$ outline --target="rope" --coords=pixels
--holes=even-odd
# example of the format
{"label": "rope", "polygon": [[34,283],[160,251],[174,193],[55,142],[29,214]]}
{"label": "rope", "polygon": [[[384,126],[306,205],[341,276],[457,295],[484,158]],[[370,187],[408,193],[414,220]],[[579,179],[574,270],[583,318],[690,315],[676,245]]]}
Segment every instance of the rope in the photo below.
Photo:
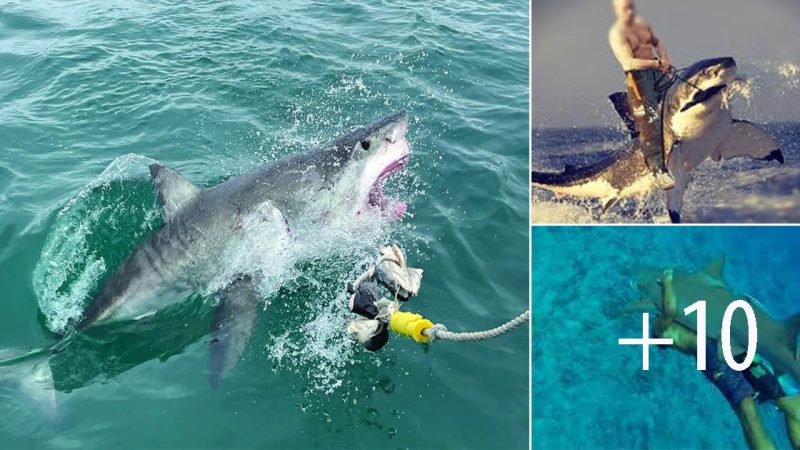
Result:
{"label": "rope", "polygon": [[443,324],[436,324],[422,331],[423,334],[429,338],[431,343],[437,339],[466,342],[467,341],[477,341],[486,340],[498,337],[528,322],[530,318],[530,311],[527,310],[517,317],[506,323],[490,330],[473,332],[450,332]]}
{"label": "rope", "polygon": [[679,80],[701,92],[705,92],[704,90],[681,76],[680,73],[686,70],[686,68],[681,69],[677,69],[673,66],[672,68],[671,75],[673,77],[673,81],[675,79]]}

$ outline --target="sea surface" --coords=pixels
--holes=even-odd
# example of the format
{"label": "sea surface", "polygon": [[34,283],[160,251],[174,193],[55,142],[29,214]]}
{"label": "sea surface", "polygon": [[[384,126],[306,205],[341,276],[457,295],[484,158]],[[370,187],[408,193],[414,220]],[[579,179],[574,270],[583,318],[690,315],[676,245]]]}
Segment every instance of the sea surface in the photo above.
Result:
{"label": "sea surface", "polygon": [[[643,372],[641,347],[617,345],[618,338],[640,338],[642,333],[642,314],[621,312],[639,296],[629,282],[637,267],[674,268],[697,271],[722,253],[726,258],[724,278],[734,291],[756,297],[772,317],[782,319],[799,312],[800,287],[796,282],[800,261],[796,248],[800,243],[800,229],[789,227],[534,227],[532,236],[533,334],[532,363],[533,449],[609,449],[632,448],[672,449],[691,448],[716,449],[746,448],[738,419],[722,395],[696,368],[694,358],[674,350],[650,349],[649,371]],[[779,448],[790,448],[781,414],[769,402],[758,407],[770,434]]]}
{"label": "sea surface", "polygon": [[271,272],[272,289],[265,299],[244,358],[218,389],[209,385],[208,353],[211,300],[200,293],[146,321],[103,325],[73,337],[61,352],[47,360],[57,393],[53,402],[21,392],[18,380],[35,381],[36,361],[0,366],[0,448],[526,448],[528,444],[529,335],[526,329],[483,343],[437,342],[427,347],[394,335],[383,352],[371,354],[356,346],[343,332],[348,315],[344,288],[375,255],[377,245],[394,241],[407,250],[410,264],[426,270],[420,295],[405,307],[457,331],[487,329],[513,318],[528,306],[528,2],[435,1],[431,2],[119,1],[5,1],[0,13],[0,356],[53,344],[57,330],[79,315],[106,275],[162,221],[146,167],[157,160],[201,186],[210,186],[262,164],[313,146],[399,109],[410,112],[411,163],[404,173],[389,182],[386,190],[410,203],[406,218],[354,236],[335,229],[320,238],[318,256],[296,255],[288,260],[269,251],[270,236],[252,236],[258,244],[227,256],[231,265],[250,264]]}

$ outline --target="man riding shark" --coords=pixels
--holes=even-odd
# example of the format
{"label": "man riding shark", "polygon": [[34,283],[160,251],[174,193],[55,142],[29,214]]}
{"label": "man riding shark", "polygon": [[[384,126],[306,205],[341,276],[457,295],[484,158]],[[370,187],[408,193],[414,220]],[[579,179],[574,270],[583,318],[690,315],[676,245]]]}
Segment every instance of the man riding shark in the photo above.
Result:
{"label": "man riding shark", "polygon": [[[784,156],[773,139],[757,126],[749,122],[734,119],[731,114],[727,97],[727,87],[736,80],[737,66],[733,58],[724,57],[699,61],[678,74],[679,79],[668,87],[661,103],[663,126],[663,147],[668,170],[675,182],[675,186],[666,191],[669,216],[673,223],[680,223],[684,195],[690,179],[689,173],[708,157],[714,160],[747,157],[760,160],[784,162]],[[602,199],[604,212],[622,198],[640,197],[658,188],[640,150],[640,140],[635,137],[629,148],[599,162],[580,168],[568,165],[562,173],[531,172],[532,185],[561,194]],[[634,134],[633,123],[627,104],[627,94],[617,93],[609,96],[618,112]]]}
{"label": "man riding shark", "polygon": [[[397,219],[405,214],[406,203],[385,197],[382,187],[386,178],[408,165],[409,149],[406,139],[408,116],[406,112],[398,112],[352,131],[317,148],[268,163],[210,188],[202,189],[165,166],[155,163],[149,168],[162,211],[164,225],[143,242],[107,277],[81,317],[72,324],[66,334],[77,332],[106,321],[139,319],[151,315],[167,306],[184,300],[194,293],[210,293],[218,301],[212,327],[210,381],[215,387],[240,359],[254,324],[257,311],[259,271],[252,267],[243,267],[221,282],[213,280],[231,272],[228,261],[222,256],[236,249],[249,249],[247,239],[292,242],[301,239],[314,242],[327,228],[353,226],[366,221]],[[254,225],[258,226],[256,236],[245,237],[245,231]],[[69,335],[48,350],[49,352],[70,341]],[[42,372],[42,363],[36,362],[37,371]]]}

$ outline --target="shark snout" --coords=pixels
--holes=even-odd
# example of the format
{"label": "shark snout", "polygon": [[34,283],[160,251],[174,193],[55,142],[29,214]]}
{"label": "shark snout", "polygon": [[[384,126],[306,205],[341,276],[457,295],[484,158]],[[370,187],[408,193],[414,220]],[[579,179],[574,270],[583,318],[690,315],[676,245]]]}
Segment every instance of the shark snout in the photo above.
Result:
{"label": "shark snout", "polygon": [[721,57],[707,60],[706,60],[704,66],[708,69],[713,68],[718,70],[736,68],[736,62],[734,58],[730,57]]}
{"label": "shark snout", "polygon": [[406,111],[401,111],[387,117],[387,124],[394,124],[388,131],[385,137],[389,142],[393,144],[404,137],[406,135],[408,128],[408,115]]}
{"label": "shark snout", "polygon": [[736,63],[734,58],[730,57],[722,57],[721,60],[720,65],[725,68],[732,68],[736,67]]}

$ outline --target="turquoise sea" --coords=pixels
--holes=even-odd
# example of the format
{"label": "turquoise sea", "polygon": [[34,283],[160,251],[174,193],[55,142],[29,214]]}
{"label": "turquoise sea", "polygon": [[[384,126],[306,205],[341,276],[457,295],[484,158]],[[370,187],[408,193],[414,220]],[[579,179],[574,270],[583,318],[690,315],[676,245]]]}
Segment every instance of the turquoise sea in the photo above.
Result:
{"label": "turquoise sea", "polygon": [[358,236],[320,236],[320,256],[280,262],[258,248],[244,249],[235,259],[276,269],[273,294],[266,296],[244,358],[217,390],[208,385],[209,326],[213,312],[208,298],[198,294],[142,323],[109,323],[73,337],[61,352],[47,360],[56,390],[55,402],[33,402],[19,388],[21,378],[31,382],[32,362],[0,366],[0,448],[526,448],[528,444],[529,334],[524,329],[485,343],[438,342],[426,347],[394,335],[385,350],[373,355],[356,346],[343,332],[347,314],[344,287],[374,256],[377,245],[395,241],[408,251],[411,264],[426,270],[420,296],[406,307],[459,332],[491,328],[519,314],[528,306],[528,2],[434,1],[430,2],[98,1],[3,1],[0,12],[0,356],[53,343],[56,329],[80,313],[104,278],[132,248],[162,223],[146,166],[154,160],[170,166],[200,186],[210,186],[267,162],[305,149],[397,110],[409,111],[411,163],[386,189],[410,203],[405,219]]}
{"label": "turquoise sea", "polygon": [[[641,313],[623,314],[622,309],[638,298],[638,292],[630,283],[638,267],[672,268],[696,271],[721,254],[726,256],[724,279],[736,292],[749,294],[758,300],[773,318],[784,319],[798,312],[800,257],[796,250],[800,240],[800,229],[789,227],[534,227],[532,237],[533,267],[532,271],[533,295],[532,400],[535,413],[532,423],[533,449],[617,449],[640,448],[667,449],[722,449],[747,448],[737,416],[722,395],[697,369],[694,359],[675,350],[651,348],[648,372],[642,370],[642,347],[618,346],[618,338],[639,338],[643,334]],[[766,427],[778,448],[790,448],[782,415],[773,404],[765,403],[758,407]]]}

